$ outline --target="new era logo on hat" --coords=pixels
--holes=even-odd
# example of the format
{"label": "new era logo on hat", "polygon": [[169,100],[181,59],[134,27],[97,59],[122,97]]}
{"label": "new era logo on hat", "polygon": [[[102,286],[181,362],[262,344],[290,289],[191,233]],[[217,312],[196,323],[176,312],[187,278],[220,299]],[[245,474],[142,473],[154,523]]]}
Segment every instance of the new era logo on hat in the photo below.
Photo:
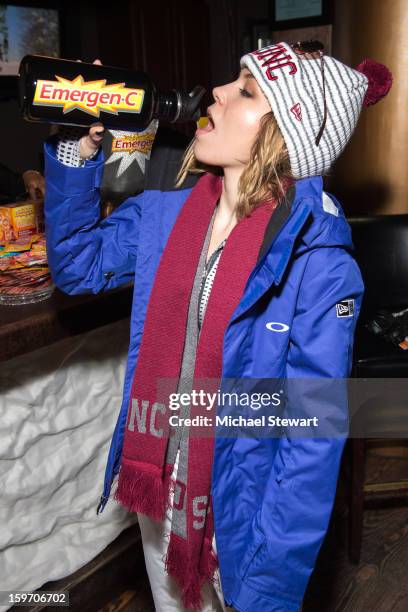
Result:
{"label": "new era logo on hat", "polygon": [[290,110],[298,121],[302,121],[302,116],[301,107],[300,103],[296,103]]}

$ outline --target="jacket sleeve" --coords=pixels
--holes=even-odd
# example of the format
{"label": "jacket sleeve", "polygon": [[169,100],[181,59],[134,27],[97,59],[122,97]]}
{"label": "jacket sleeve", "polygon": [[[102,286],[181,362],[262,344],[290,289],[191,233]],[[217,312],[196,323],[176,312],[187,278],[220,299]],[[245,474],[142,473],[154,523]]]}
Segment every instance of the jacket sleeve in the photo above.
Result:
{"label": "jacket sleeve", "polygon": [[[318,413],[331,423],[330,433],[326,435],[327,428],[323,425],[317,436],[283,435],[280,439],[276,458],[266,491],[259,518],[261,530],[265,535],[265,539],[246,578],[250,586],[270,585],[270,596],[282,603],[276,610],[298,610],[300,606],[320,548],[327,530],[335,496],[340,463],[347,434],[348,412],[346,379],[351,371],[354,333],[364,288],[359,269],[353,258],[341,248],[324,248],[313,251],[309,256],[298,297],[289,344],[286,373],[288,388],[293,390],[288,395],[289,404],[297,399],[297,405],[288,407],[289,413],[312,416]],[[355,310],[351,316],[338,316],[336,304],[344,300],[355,300],[348,305]],[[323,392],[318,379],[338,379],[325,382]],[[302,378],[300,387],[293,383],[293,378]],[[334,385],[332,393],[329,385]]]}
{"label": "jacket sleeve", "polygon": [[44,210],[48,261],[52,277],[57,287],[68,294],[97,293],[103,290],[111,289],[133,280],[137,251],[143,194],[127,199],[117,210],[104,220],[100,221],[100,203],[99,188],[103,174],[103,155],[101,151],[94,160],[88,161],[84,167],[69,167],[59,162],[55,155],[55,140],[51,139],[45,145],[45,167],[46,193]]}

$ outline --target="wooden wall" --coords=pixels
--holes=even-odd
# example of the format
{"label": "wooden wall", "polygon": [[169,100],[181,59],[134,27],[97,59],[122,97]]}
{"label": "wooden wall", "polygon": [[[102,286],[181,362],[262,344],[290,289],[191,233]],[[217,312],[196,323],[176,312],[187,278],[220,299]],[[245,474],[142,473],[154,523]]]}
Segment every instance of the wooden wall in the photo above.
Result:
{"label": "wooden wall", "polygon": [[335,23],[333,31],[334,55],[353,67],[366,58],[373,58],[389,67],[394,77],[393,87],[387,97],[376,105],[363,109],[357,129],[352,140],[337,163],[330,183],[334,193],[338,194],[346,204],[347,212],[355,214],[385,214],[408,213],[408,198],[406,194],[406,173],[408,165],[408,56],[405,38],[408,27],[408,3],[404,0],[337,0]]}

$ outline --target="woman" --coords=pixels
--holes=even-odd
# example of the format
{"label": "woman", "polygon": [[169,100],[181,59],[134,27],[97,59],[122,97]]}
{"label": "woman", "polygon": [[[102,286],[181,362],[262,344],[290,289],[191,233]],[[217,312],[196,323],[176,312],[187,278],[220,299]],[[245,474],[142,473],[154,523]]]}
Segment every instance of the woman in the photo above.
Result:
{"label": "woman", "polygon": [[[80,139],[77,151],[81,169],[64,166],[60,145],[46,145],[46,216],[49,263],[57,286],[68,293],[96,292],[135,280],[130,347],[122,407],[112,441],[105,478],[105,488],[98,511],[106,504],[115,475],[119,474],[115,498],[139,516],[147,569],[157,610],[218,610],[228,605],[242,612],[298,610],[328,525],[345,435],[216,437],[198,436],[181,419],[168,438],[171,393],[189,393],[190,400],[177,411],[181,418],[203,415],[207,407],[195,405],[191,391],[210,387],[208,380],[246,379],[346,378],[350,373],[353,339],[363,291],[361,276],[351,254],[351,234],[340,205],[323,191],[321,175],[327,172],[352,135],[363,103],[373,103],[388,91],[392,80],[386,67],[367,61],[356,72],[330,57],[324,57],[319,44],[299,43],[293,46],[281,43],[242,57],[239,78],[214,90],[207,128],[198,129],[179,172],[177,187],[163,185],[163,166],[156,169],[157,182],[147,185],[144,193],[123,203],[113,215],[99,223],[99,186],[103,168],[100,147],[103,131],[98,125]],[[348,406],[335,394],[323,405],[332,422],[345,423]],[[313,406],[302,397],[298,409],[313,412]]]}

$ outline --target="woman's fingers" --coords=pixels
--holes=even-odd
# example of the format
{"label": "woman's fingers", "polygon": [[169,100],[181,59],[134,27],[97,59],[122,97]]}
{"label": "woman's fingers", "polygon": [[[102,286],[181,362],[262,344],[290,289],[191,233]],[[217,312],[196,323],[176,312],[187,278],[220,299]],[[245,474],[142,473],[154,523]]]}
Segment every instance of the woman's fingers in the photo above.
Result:
{"label": "woman's fingers", "polygon": [[97,151],[102,143],[104,131],[104,125],[100,122],[92,124],[89,130],[88,134],[80,139],[80,151],[81,157],[86,158],[90,155]]}
{"label": "woman's fingers", "polygon": [[89,134],[90,139],[96,144],[100,144],[103,138],[104,131],[104,127],[102,123],[99,122],[94,124],[90,127]]}

